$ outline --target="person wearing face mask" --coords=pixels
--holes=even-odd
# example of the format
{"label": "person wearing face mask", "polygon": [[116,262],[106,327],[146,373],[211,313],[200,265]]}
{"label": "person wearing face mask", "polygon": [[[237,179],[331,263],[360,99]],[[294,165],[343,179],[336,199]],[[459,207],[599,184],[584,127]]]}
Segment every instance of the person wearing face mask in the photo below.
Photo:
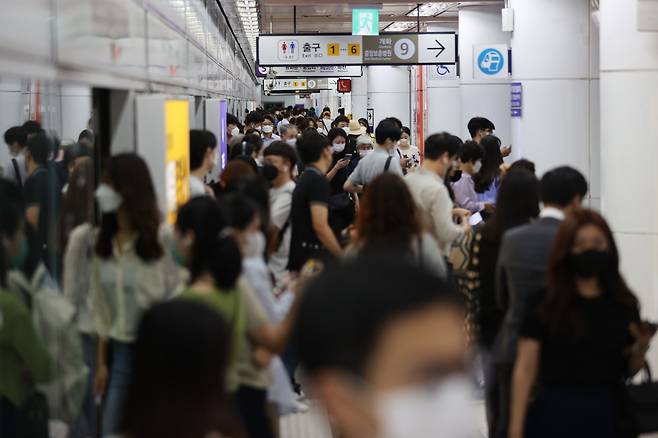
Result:
{"label": "person wearing face mask", "polygon": [[332,128],[339,128],[344,130],[346,134],[349,134],[349,127],[350,121],[348,117],[342,114],[336,117],[336,118],[331,125]]}
{"label": "person wearing face mask", "polygon": [[25,152],[27,141],[27,135],[24,129],[20,126],[16,126],[8,129],[4,134],[4,140],[9,150],[10,158],[4,165],[2,169],[2,176],[15,182],[21,190],[27,177],[25,162]]}
{"label": "person wearing face mask", "polygon": [[[628,436],[622,421],[624,396],[620,383],[633,376],[644,367],[649,346],[657,327],[640,320],[639,302],[619,272],[619,256],[612,232],[603,217],[591,210],[579,210],[566,217],[557,232],[550,260],[544,301],[525,317],[521,326],[516,363],[514,368],[509,438],[575,437],[590,436],[609,438]],[[530,394],[533,387],[537,389],[531,399]]]}
{"label": "person wearing face mask", "polygon": [[347,169],[354,155],[355,148],[352,144],[351,140],[342,129],[334,128],[329,132],[328,139],[332,145],[333,155],[331,170],[325,175],[331,186],[331,193],[329,205],[329,222],[336,236],[341,236],[342,231],[350,225],[354,220],[356,209],[356,205],[352,194],[345,192],[344,185],[349,175]]}
{"label": "person wearing face mask", "polygon": [[190,130],[190,174],[189,178],[190,190],[190,197],[203,196],[214,196],[214,193],[210,187],[205,184],[205,178],[218,164],[219,157],[217,147],[217,140],[212,132],[205,130]]}
{"label": "person wearing face mask", "polygon": [[368,131],[356,120],[351,120],[348,127],[348,141],[350,149],[356,150],[356,139],[360,136],[366,133]]}
{"label": "person wearing face mask", "polygon": [[369,135],[365,134],[366,135],[359,136],[356,140],[356,153],[348,166],[347,170],[348,176],[351,175],[354,170],[358,165],[361,159],[365,158],[367,155],[373,151],[373,140]]}
{"label": "person wearing face mask", "polygon": [[411,132],[408,127],[402,126],[402,133],[397,148],[397,153],[400,158],[401,167],[407,172],[412,172],[418,169],[420,165],[420,153],[417,147],[410,145]]}
{"label": "person wearing face mask", "polygon": [[273,142],[281,139],[278,134],[274,134],[275,120],[273,116],[269,114],[266,114],[262,123],[261,132],[262,130],[263,147],[266,148]]}
{"label": "person wearing face mask", "polygon": [[305,170],[299,178],[292,197],[291,216],[292,233],[288,269],[292,272],[298,272],[307,261],[312,258],[338,257],[342,256],[343,251],[333,232],[328,220],[329,213],[330,187],[325,175],[332,162],[333,153],[327,137],[312,131],[307,131],[300,137],[297,148],[300,157],[306,166]]}
{"label": "person wearing face mask", "polygon": [[484,210],[491,214],[493,213],[493,204],[487,203],[480,201],[474,187],[473,176],[479,172],[482,166],[483,151],[477,143],[473,142],[467,141],[461,149],[460,153],[461,163],[460,167],[461,171],[461,178],[456,182],[452,183],[452,187],[454,192],[456,206],[467,210],[474,214]]}
{"label": "person wearing face mask", "polygon": [[[32,317],[27,307],[14,295],[6,290],[7,284],[7,269],[22,269],[26,263],[29,250],[24,232],[26,224],[24,217],[25,206],[20,190],[13,182],[0,178],[0,203],[2,210],[0,217],[0,354],[1,361],[0,370],[0,436],[5,437],[27,436],[26,431],[20,429],[19,418],[27,416],[21,409],[30,396],[35,393],[37,383],[44,383],[50,380],[55,366],[32,321]],[[48,435],[47,424],[46,428],[44,437]],[[30,425],[33,433],[35,424]]]}
{"label": "person wearing face mask", "polygon": [[[271,404],[274,412],[288,412],[296,407],[295,398],[284,366],[277,354],[281,353],[287,345],[297,311],[297,304],[288,302],[284,303],[275,298],[271,278],[264,259],[266,240],[261,230],[261,214],[259,205],[246,193],[235,193],[220,199],[220,205],[225,215],[231,234],[240,248],[242,260],[242,275],[236,284],[246,302],[248,347],[239,361],[239,385],[236,395],[238,407],[243,417],[249,436],[268,437],[273,436],[273,425],[278,424],[278,416],[268,418],[266,404]],[[288,386],[284,394],[269,391],[270,387],[279,389],[283,384]]]}
{"label": "person wearing face mask", "polygon": [[269,192],[271,229],[268,266],[273,275],[276,287],[281,288],[286,284],[289,278],[289,272],[286,268],[289,260],[291,234],[290,219],[292,197],[295,187],[295,183],[292,179],[292,173],[297,160],[296,151],[289,145],[282,142],[276,142],[264,151],[264,175],[271,182],[272,186]]}
{"label": "person wearing face mask", "polygon": [[227,116],[227,145],[230,149],[232,146],[241,142],[243,137],[241,133],[241,125],[238,119],[235,115],[229,113]]}
{"label": "person wearing face mask", "polygon": [[264,120],[264,115],[257,111],[250,111],[245,118],[245,132],[251,129],[261,132],[261,127]]}
{"label": "person wearing face mask", "polygon": [[306,374],[310,389],[327,412],[336,435],[346,438],[469,438],[480,435],[474,419],[473,394],[467,372],[469,351],[463,330],[463,306],[458,296],[446,282],[413,265],[401,262],[399,253],[389,246],[384,250],[368,252],[345,264],[325,271],[305,290],[293,339]]}
{"label": "person wearing face mask", "polygon": [[496,303],[499,311],[505,313],[502,325],[495,341],[492,357],[492,374],[496,377],[487,383],[487,409],[489,425],[493,437],[507,438],[508,428],[512,373],[516,356],[519,332],[523,321],[534,305],[543,300],[543,292],[546,288],[546,274],[549,264],[549,259],[560,224],[565,216],[582,208],[582,203],[588,191],[587,181],[579,171],[570,167],[560,167],[549,171],[540,180],[540,192],[543,205],[537,221],[511,229],[503,237],[500,246],[496,271]]}
{"label": "person wearing face mask", "polygon": [[[108,161],[101,183],[95,193],[102,219],[96,239],[91,284],[93,318],[98,339],[97,344],[95,383],[95,395],[103,399],[102,436],[121,433],[121,418],[128,386],[132,376],[131,365],[138,321],[141,313],[155,303],[172,298],[176,295],[179,284],[179,274],[169,253],[164,249],[169,247],[165,228],[160,228],[161,216],[158,210],[156,195],[146,162],[140,156],[127,153],[113,156]],[[112,352],[111,363],[108,356],[111,348]]]}
{"label": "person wearing face mask", "polygon": [[281,140],[289,145],[294,148],[296,146],[298,134],[297,126],[293,124],[285,124],[280,127]]}
{"label": "person wearing face mask", "polygon": [[327,135],[333,124],[333,121],[331,117],[331,113],[328,108],[325,107],[321,119],[323,123],[324,128],[324,132],[322,132],[322,134]]}
{"label": "person wearing face mask", "polygon": [[364,187],[378,175],[384,172],[390,172],[402,176],[403,174],[399,161],[393,154],[397,143],[401,135],[401,130],[393,120],[385,119],[380,122],[377,127],[375,132],[377,145],[372,153],[370,153],[365,157],[361,158],[357,166],[344,184],[344,190],[353,193],[363,193]]}
{"label": "person wearing face mask", "polygon": [[[421,169],[406,176],[405,179],[424,218],[424,222],[436,239],[442,250],[443,254],[449,254],[452,243],[471,229],[468,219],[468,212],[462,209],[455,209],[443,181],[452,164],[461,145],[461,140],[447,133],[433,134],[425,140],[425,158]],[[457,224],[452,218],[457,218]]]}

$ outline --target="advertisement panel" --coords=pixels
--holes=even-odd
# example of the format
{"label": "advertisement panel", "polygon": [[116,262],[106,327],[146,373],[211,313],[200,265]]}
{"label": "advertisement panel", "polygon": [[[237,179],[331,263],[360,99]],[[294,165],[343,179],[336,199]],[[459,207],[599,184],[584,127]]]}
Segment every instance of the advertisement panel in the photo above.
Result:
{"label": "advertisement panel", "polygon": [[165,178],[166,184],[166,214],[168,223],[175,224],[178,208],[189,200],[189,172],[190,168],[189,159],[189,102],[185,100],[167,100],[165,104],[165,122],[166,156]]}

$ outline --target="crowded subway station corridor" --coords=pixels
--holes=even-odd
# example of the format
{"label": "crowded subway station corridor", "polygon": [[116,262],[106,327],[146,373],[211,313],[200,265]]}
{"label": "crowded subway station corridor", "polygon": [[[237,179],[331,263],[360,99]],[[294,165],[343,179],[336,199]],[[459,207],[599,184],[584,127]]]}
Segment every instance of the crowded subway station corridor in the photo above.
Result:
{"label": "crowded subway station corridor", "polygon": [[658,320],[658,145],[652,131],[658,127],[658,0],[471,0],[417,3],[395,0],[0,0],[0,243],[0,438],[629,438],[658,436],[658,350],[654,341]]}

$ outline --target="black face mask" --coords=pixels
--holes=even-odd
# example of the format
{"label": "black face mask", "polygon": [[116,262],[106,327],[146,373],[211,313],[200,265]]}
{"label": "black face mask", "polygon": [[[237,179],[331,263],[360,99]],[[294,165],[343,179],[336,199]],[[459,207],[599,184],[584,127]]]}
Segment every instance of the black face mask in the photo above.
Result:
{"label": "black face mask", "polygon": [[277,178],[279,172],[278,168],[270,164],[266,164],[262,166],[261,171],[264,178],[271,182]]}
{"label": "black face mask", "polygon": [[456,170],[449,178],[450,182],[457,182],[461,179],[462,173],[462,171],[460,170]]}
{"label": "black face mask", "polygon": [[568,263],[571,270],[577,277],[586,278],[598,277],[603,272],[609,268],[611,255],[606,251],[588,250],[578,254],[570,254],[568,258]]}

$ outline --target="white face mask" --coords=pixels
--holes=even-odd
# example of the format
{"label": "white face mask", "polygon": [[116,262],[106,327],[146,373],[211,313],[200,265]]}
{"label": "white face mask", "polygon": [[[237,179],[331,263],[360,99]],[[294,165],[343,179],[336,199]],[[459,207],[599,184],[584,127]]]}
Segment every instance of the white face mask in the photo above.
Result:
{"label": "white face mask", "polygon": [[475,173],[477,173],[481,170],[482,166],[482,162],[480,161],[478,161],[474,164],[473,169]]}
{"label": "white face mask", "polygon": [[243,254],[244,258],[263,257],[265,250],[266,245],[266,241],[265,237],[261,231],[247,233],[245,246],[243,250]]}
{"label": "white face mask", "polygon": [[239,128],[238,127],[234,127],[230,132],[230,133],[232,137],[237,136],[240,132]]}
{"label": "white face mask", "polygon": [[381,427],[380,438],[469,438],[477,435],[477,426],[473,420],[474,412],[472,387],[468,379],[462,376],[453,376],[436,385],[428,387],[424,385],[390,392],[380,398],[377,403],[377,412]]}
{"label": "white face mask", "polygon": [[409,139],[407,138],[402,138],[399,140],[399,144],[402,146],[406,146],[409,145]]}
{"label": "white face mask", "polygon": [[116,211],[123,202],[122,196],[113,189],[113,188],[106,184],[100,184],[95,193],[95,196],[98,203],[100,209],[103,214],[112,213]]}
{"label": "white face mask", "polygon": [[361,158],[363,158],[367,156],[370,152],[372,150],[359,150],[359,154]]}
{"label": "white face mask", "polygon": [[273,126],[271,125],[263,125],[262,128],[262,132],[268,134],[273,132]]}
{"label": "white face mask", "polygon": [[321,134],[324,134],[325,132],[326,131],[322,128],[317,128],[317,132]]}
{"label": "white face mask", "polygon": [[341,153],[345,148],[345,143],[333,143],[332,146],[333,152],[336,153]]}
{"label": "white face mask", "polygon": [[297,140],[296,138],[286,139],[286,143],[291,146],[294,147],[296,146],[296,142]]}

